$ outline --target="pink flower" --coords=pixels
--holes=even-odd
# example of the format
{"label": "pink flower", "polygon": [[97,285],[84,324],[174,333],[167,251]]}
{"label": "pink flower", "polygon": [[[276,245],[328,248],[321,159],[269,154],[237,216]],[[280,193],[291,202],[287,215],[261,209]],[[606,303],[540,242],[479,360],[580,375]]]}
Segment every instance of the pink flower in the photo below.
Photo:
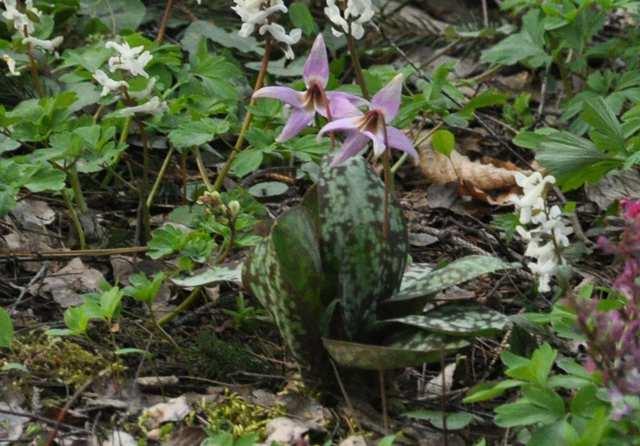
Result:
{"label": "pink flower", "polygon": [[411,141],[401,130],[388,125],[397,115],[400,107],[403,76],[399,74],[393,79],[372,98],[370,109],[364,114],[358,110],[349,109],[340,114],[349,116],[328,123],[320,131],[318,136],[331,132],[346,132],[346,138],[340,152],[333,158],[332,165],[337,165],[356,155],[366,148],[370,139],[373,143],[373,149],[376,156],[380,155],[388,148],[396,149],[404,152],[417,159],[418,155]]}
{"label": "pink flower", "polygon": [[[307,90],[303,92],[297,91],[289,87],[277,86],[262,87],[253,94],[253,98],[271,98],[279,100],[290,106],[292,111],[284,128],[275,141],[283,142],[295,136],[312,123],[316,113],[328,119],[333,119],[346,116],[357,111],[356,106],[367,104],[364,100],[354,95],[335,91],[325,91],[329,76],[329,65],[326,47],[321,33],[315,41],[304,66],[303,77]],[[336,106],[329,105],[336,101]]]}

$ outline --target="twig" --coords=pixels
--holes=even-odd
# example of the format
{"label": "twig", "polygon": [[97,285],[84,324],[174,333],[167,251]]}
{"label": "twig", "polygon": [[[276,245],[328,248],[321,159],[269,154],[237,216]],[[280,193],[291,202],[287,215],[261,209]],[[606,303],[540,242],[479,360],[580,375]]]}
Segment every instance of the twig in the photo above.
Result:
{"label": "twig", "polygon": [[164,12],[161,21],[158,33],[155,39],[156,43],[161,43],[164,39],[166,28],[167,23],[169,20],[172,12],[173,0],[167,0],[165,6]]}
{"label": "twig", "polygon": [[389,422],[387,402],[386,395],[385,383],[384,374],[384,370],[378,370],[379,382],[379,386],[381,401],[383,421],[383,425],[385,433],[389,432]]}
{"label": "twig", "polygon": [[59,428],[63,427],[67,429],[85,433],[86,434],[91,434],[92,432],[88,430],[75,426],[60,422],[56,420],[38,415],[30,413],[25,412],[8,410],[0,408],[0,413],[11,415],[18,417],[27,418],[32,420],[39,421],[52,426],[56,426]]}
{"label": "twig", "polygon": [[184,301],[169,313],[158,320],[158,326],[162,326],[169,322],[173,319],[179,314],[193,305],[200,296],[201,287],[195,287]]}
{"label": "twig", "polygon": [[[229,156],[222,169],[218,174],[213,187],[214,190],[218,191],[222,188],[224,180],[228,174],[228,173],[235,158],[240,151],[244,142],[245,135],[251,123],[252,117],[252,112],[248,109],[246,112],[237,140]],[[267,72],[272,45],[270,39],[267,39],[259,73],[254,86],[254,92],[261,88],[264,82]],[[249,108],[253,105],[255,101],[252,96],[249,104]]]}
{"label": "twig", "polygon": [[203,161],[201,153],[198,147],[194,147],[193,150],[199,174],[208,191],[214,190],[214,186],[210,182],[206,168]]}
{"label": "twig", "polygon": [[42,266],[38,272],[33,276],[26,286],[22,287],[20,293],[18,297],[10,307],[11,309],[15,309],[19,305],[26,294],[33,285],[37,282],[44,276],[45,276],[48,270],[49,264],[48,262],[44,262]]}
{"label": "twig", "polygon": [[108,256],[122,254],[136,254],[146,252],[148,248],[145,246],[139,246],[135,247],[114,248],[104,249],[67,250],[59,249],[55,250],[33,251],[22,251],[0,250],[0,260],[27,261],[34,261],[48,259],[54,259],[76,257],[93,257]]}
{"label": "twig", "polygon": [[332,359],[328,359],[331,365],[335,376],[344,399],[351,414],[355,414],[354,407],[349,397],[345,387],[340,376],[339,372],[335,363]]}
{"label": "twig", "polygon": [[175,147],[171,146],[164,160],[159,172],[147,198],[146,205],[149,209],[152,205],[160,185],[165,174],[172,156],[174,152],[174,148]]}
{"label": "twig", "polygon": [[483,23],[485,28],[488,28],[489,24],[489,18],[488,13],[487,0],[481,0],[483,15]]}

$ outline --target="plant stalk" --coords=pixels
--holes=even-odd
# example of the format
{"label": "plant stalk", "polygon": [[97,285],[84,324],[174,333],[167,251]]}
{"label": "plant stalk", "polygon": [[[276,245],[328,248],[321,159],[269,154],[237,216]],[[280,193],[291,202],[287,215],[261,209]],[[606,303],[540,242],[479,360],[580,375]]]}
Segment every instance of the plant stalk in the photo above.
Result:
{"label": "plant stalk", "polygon": [[152,206],[155,196],[157,192],[168,167],[170,161],[174,152],[174,148],[175,147],[171,146],[164,160],[160,170],[156,179],[151,189],[147,198],[146,205],[148,209]]}
{"label": "plant stalk", "polygon": [[62,192],[63,199],[68,210],[75,231],[78,238],[79,244],[81,250],[86,250],[86,241],[84,231],[76,211],[70,199],[66,190]]}
{"label": "plant stalk", "polygon": [[166,26],[171,16],[172,9],[173,5],[173,0],[167,0],[165,6],[164,12],[161,21],[158,33],[155,39],[156,43],[161,43],[164,39],[165,34],[166,30]]}
{"label": "plant stalk", "polygon": [[199,173],[208,191],[211,191],[215,189],[215,186],[212,185],[209,179],[207,171],[200,151],[198,147],[194,147],[193,149],[196,162]]}
{"label": "plant stalk", "polygon": [[[36,91],[39,97],[44,97],[45,95],[44,86],[38,72],[38,68],[36,60],[33,54],[33,44],[30,43],[27,48],[27,53],[29,60],[29,65],[33,84]],[[24,35],[29,36],[25,25],[24,30]]]}
{"label": "plant stalk", "polygon": [[[224,180],[227,176],[233,162],[240,151],[244,142],[245,135],[251,123],[252,118],[252,114],[250,110],[247,110],[236,142],[230,154],[221,171],[219,172],[213,187],[214,191],[220,191],[223,185]],[[259,73],[254,86],[254,92],[261,88],[264,82],[267,72],[272,45],[270,39],[267,39]],[[252,97],[249,104],[250,107],[254,104],[255,100]]]}
{"label": "plant stalk", "polygon": [[354,70],[357,82],[359,85],[363,96],[366,100],[370,99],[369,93],[367,88],[359,58],[359,54],[356,45],[355,40],[349,32],[347,39],[348,49],[351,57]]}
{"label": "plant stalk", "polygon": [[168,314],[158,320],[158,326],[162,326],[174,319],[176,316],[189,308],[195,303],[200,296],[201,287],[195,287],[184,301]]}
{"label": "plant stalk", "polygon": [[82,191],[81,185],[79,180],[79,176],[76,168],[74,163],[74,165],[70,166],[67,172],[68,172],[71,187],[74,193],[74,197],[77,205],[81,213],[84,214],[88,213],[88,207],[86,203],[86,200]]}

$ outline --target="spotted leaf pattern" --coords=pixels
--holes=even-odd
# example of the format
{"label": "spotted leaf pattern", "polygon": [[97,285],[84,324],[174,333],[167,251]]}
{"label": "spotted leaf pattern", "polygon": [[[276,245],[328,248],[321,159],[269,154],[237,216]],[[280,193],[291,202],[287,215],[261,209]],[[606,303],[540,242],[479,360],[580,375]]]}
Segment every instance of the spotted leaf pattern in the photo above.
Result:
{"label": "spotted leaf pattern", "polygon": [[468,307],[456,305],[445,305],[430,311],[423,315],[412,315],[389,320],[386,322],[395,322],[420,328],[433,332],[442,334],[460,336],[472,336],[489,335],[504,330],[509,323],[508,317],[497,311],[488,308],[480,307]]}

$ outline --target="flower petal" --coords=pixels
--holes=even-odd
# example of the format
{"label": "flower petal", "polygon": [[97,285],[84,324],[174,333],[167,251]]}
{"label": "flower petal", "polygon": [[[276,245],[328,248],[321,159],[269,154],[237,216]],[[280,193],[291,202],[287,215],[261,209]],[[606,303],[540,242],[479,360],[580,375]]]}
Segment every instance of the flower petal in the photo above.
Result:
{"label": "flower petal", "polygon": [[253,94],[252,98],[270,98],[279,100],[295,108],[302,108],[304,104],[302,104],[304,93],[292,89],[288,87],[274,86],[270,86],[268,87],[264,87],[258,90]]}
{"label": "flower petal", "polygon": [[361,152],[366,146],[368,142],[368,138],[364,135],[358,132],[350,132],[347,137],[342,146],[340,152],[335,155],[331,163],[331,167],[334,167],[340,164]]}
{"label": "flower petal", "polygon": [[280,143],[288,140],[295,136],[299,133],[312,122],[315,113],[300,109],[293,109],[291,114],[280,135],[276,138],[276,142]]}
{"label": "flower petal", "polygon": [[395,127],[387,126],[386,132],[387,130],[388,143],[389,147],[402,151],[406,153],[412,157],[417,161],[419,159],[418,154],[411,140],[401,131]]}
{"label": "flower petal", "polygon": [[319,137],[328,132],[339,131],[349,131],[358,130],[361,118],[362,117],[350,117],[336,120],[328,123],[319,131],[318,136]]}
{"label": "flower petal", "polygon": [[323,87],[325,87],[329,78],[329,66],[327,52],[324,40],[322,34],[319,34],[315,40],[304,66],[303,75],[307,87],[309,87],[311,81],[316,80]]}
{"label": "flower petal", "polygon": [[371,99],[372,108],[381,110],[384,114],[386,123],[389,124],[396,116],[400,108],[402,88],[404,77],[402,74],[398,74]]}
{"label": "flower petal", "polygon": [[[327,99],[329,103],[330,114],[331,120],[341,119],[343,118],[361,116],[362,112],[347,98],[339,94],[332,94],[331,96],[327,95]],[[324,117],[328,118],[325,107],[317,108],[317,111]]]}
{"label": "flower petal", "polygon": [[362,132],[362,133],[372,140],[373,144],[373,150],[376,157],[383,154],[386,147],[384,136],[381,132],[377,131],[374,133],[366,130]]}

